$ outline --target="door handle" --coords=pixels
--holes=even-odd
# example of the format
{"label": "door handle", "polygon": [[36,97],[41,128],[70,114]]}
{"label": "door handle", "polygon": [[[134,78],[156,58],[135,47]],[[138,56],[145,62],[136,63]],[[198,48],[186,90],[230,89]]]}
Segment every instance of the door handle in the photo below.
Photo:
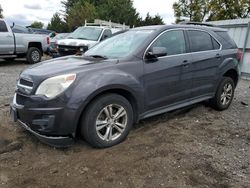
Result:
{"label": "door handle", "polygon": [[216,54],[216,58],[219,59],[221,58],[221,55],[220,54]]}
{"label": "door handle", "polygon": [[184,60],[182,64],[184,67],[188,67],[189,65],[189,64],[188,60]]}

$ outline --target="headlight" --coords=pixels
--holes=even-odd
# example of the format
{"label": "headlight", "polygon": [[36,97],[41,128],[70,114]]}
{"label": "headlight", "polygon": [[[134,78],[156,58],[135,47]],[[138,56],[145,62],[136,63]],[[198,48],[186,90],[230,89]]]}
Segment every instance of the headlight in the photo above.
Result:
{"label": "headlight", "polygon": [[69,74],[65,75],[62,75],[49,78],[42,82],[38,88],[36,92],[36,95],[43,95],[49,98],[53,98],[62,93],[74,82],[76,78],[76,74]]}

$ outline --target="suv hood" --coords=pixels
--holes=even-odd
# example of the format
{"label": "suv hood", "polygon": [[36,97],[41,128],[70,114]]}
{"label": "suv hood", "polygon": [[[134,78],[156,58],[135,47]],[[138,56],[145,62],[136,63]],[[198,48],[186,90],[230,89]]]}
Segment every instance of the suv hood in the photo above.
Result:
{"label": "suv hood", "polygon": [[42,62],[32,66],[26,69],[21,73],[21,77],[28,78],[32,79],[32,78],[36,77],[37,78],[45,79],[49,77],[52,77],[56,75],[72,73],[89,72],[87,71],[99,69],[109,66],[114,66],[114,62],[117,62],[117,60],[110,60],[94,59],[86,60],[88,59],[81,57],[83,56],[66,56],[68,57],[64,57]]}
{"label": "suv hood", "polygon": [[58,40],[57,43],[59,45],[75,46],[89,46],[91,47],[97,43],[99,42],[97,41],[86,40],[76,39],[60,39],[62,40]]}

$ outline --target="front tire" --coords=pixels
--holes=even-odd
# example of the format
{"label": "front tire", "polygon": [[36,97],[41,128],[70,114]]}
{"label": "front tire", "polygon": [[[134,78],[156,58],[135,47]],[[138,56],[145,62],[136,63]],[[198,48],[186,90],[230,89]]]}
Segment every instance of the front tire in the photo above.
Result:
{"label": "front tire", "polygon": [[82,118],[81,125],[81,134],[90,145],[97,148],[105,148],[113,146],[125,140],[132,126],[133,122],[133,110],[130,104],[127,99],[122,96],[115,94],[107,94],[98,98],[91,103],[87,108]]}
{"label": "front tire", "polygon": [[211,106],[215,109],[221,111],[228,109],[231,104],[234,97],[234,93],[235,87],[234,81],[229,77],[223,77],[218,88],[215,96],[210,102]]}
{"label": "front tire", "polygon": [[40,62],[41,60],[42,54],[40,50],[38,48],[34,47],[30,47],[28,50],[26,58],[28,63],[30,64],[34,64]]}

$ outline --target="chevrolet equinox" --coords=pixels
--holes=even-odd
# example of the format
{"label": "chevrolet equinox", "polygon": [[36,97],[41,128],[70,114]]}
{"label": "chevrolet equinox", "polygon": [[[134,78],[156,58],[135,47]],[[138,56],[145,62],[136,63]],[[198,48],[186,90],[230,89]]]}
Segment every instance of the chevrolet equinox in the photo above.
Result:
{"label": "chevrolet equinox", "polygon": [[236,44],[229,36],[226,30],[214,27],[193,25],[166,25],[164,26],[151,26],[135,28],[105,40],[87,51],[84,55],[63,57],[36,64],[23,71],[20,75],[11,107],[11,115],[14,120],[19,122],[22,126],[42,141],[53,146],[58,147],[71,145],[78,134],[84,138],[92,147],[103,148],[113,146],[125,140],[133,124],[139,120],[152,116],[170,111],[203,101],[208,101],[217,110],[226,110],[230,105],[234,96],[234,91],[240,76],[239,65],[242,53],[237,48]]}

